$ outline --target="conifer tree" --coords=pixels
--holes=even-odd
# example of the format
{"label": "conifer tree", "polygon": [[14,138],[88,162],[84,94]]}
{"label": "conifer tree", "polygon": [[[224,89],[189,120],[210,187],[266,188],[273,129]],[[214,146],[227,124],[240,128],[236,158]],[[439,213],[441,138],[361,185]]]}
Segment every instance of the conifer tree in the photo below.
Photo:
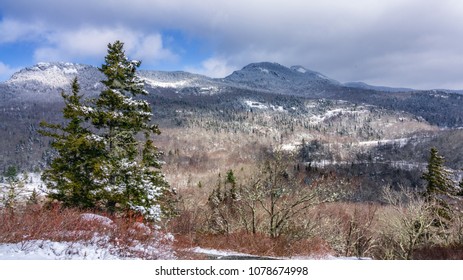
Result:
{"label": "conifer tree", "polygon": [[435,216],[435,219],[433,225],[440,227],[446,227],[448,222],[451,218],[451,208],[447,201],[448,198],[456,193],[451,179],[449,178],[450,174],[444,167],[444,158],[438,154],[437,148],[431,148],[428,163],[427,171],[422,175],[422,179],[427,181],[426,189],[424,193],[424,197],[428,203],[432,203],[431,210]]}
{"label": "conifer tree", "polygon": [[428,162],[427,171],[422,175],[422,179],[427,180],[427,186],[424,194],[426,198],[434,197],[439,195],[443,195],[450,194],[453,189],[453,183],[449,178],[450,174],[443,166],[444,162],[444,158],[438,154],[437,148],[431,148],[430,152],[430,156]]}
{"label": "conifer tree", "polygon": [[51,145],[58,154],[51,163],[49,168],[43,172],[42,177],[49,191],[48,195],[51,199],[55,199],[62,202],[65,206],[83,208],[91,208],[96,207],[98,189],[101,188],[99,177],[101,173],[100,159],[102,158],[104,144],[102,138],[94,134],[86,127],[87,123],[88,115],[93,109],[82,104],[82,95],[79,95],[79,85],[76,77],[72,83],[72,94],[69,95],[64,92],[61,93],[65,103],[63,111],[63,117],[69,122],[65,125],[57,124],[50,124],[45,122],[41,122],[41,126],[46,129],[39,131],[42,135],[53,138]]}
{"label": "conifer tree", "polygon": [[[105,62],[99,70],[105,75],[106,79],[102,82],[106,87],[94,102],[95,108],[91,115],[92,123],[98,130],[105,143],[105,157],[102,163],[105,171],[104,176],[105,187],[101,189],[101,196],[106,208],[111,211],[136,212],[151,220],[160,219],[161,209],[164,205],[164,213],[173,209],[169,205],[160,203],[162,196],[165,200],[170,194],[169,186],[160,170],[161,166],[160,153],[151,139],[153,135],[161,133],[158,126],[151,123],[152,114],[150,105],[147,101],[133,98],[139,95],[146,95],[143,82],[136,74],[136,70],[142,62],[127,59],[123,48],[124,43],[118,41],[108,45],[108,53],[105,58]],[[137,139],[140,135],[144,137],[143,143]]]}
{"label": "conifer tree", "polygon": [[3,191],[0,187],[0,208],[4,207],[9,210],[13,210],[16,209],[19,203],[20,196],[22,195],[24,191],[25,185],[28,179],[27,175],[28,174],[24,173],[21,178],[18,174],[16,167],[10,166],[5,173],[6,181],[8,184]]}
{"label": "conifer tree", "polygon": [[67,126],[54,124],[42,123],[46,130],[41,131],[42,134],[53,138],[52,145],[58,154],[51,164],[50,168],[44,172],[43,179],[50,190],[49,197],[62,201],[65,206],[77,206],[83,208],[97,208],[114,212],[140,215],[150,220],[158,220],[162,213],[169,215],[174,214],[171,192],[170,188],[161,171],[160,153],[152,140],[152,136],[160,133],[158,126],[151,123],[152,114],[150,105],[146,100],[133,99],[139,95],[146,95],[143,82],[136,74],[136,70],[140,65],[139,61],[128,60],[124,51],[122,42],[118,41],[108,45],[108,53],[100,70],[106,78],[103,82],[105,88],[98,97],[87,101],[88,107],[82,104],[77,78],[73,82],[71,95],[62,94],[65,104],[63,115],[68,122]]}

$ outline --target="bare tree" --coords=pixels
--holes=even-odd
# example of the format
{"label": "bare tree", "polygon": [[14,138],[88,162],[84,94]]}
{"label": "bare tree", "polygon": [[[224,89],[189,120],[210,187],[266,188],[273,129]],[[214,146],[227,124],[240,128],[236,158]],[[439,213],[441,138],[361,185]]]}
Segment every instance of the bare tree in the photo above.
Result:
{"label": "bare tree", "polygon": [[263,229],[272,237],[277,237],[283,233],[286,227],[294,221],[296,217],[307,209],[319,202],[317,194],[312,188],[302,182],[298,177],[298,172],[293,168],[294,158],[293,156],[278,151],[268,157],[260,167],[254,179],[246,186],[242,186],[241,191],[241,195],[242,205],[248,210],[247,215],[249,218],[252,231],[254,234],[257,229],[257,213],[263,213]]}
{"label": "bare tree", "polygon": [[384,216],[385,227],[382,233],[383,241],[382,239],[383,258],[389,258],[412,259],[414,251],[422,246],[440,243],[444,234],[445,229],[438,225],[443,225],[443,223],[436,224],[436,220],[440,217],[434,213],[435,206],[432,201],[428,201],[419,194],[411,190],[402,188],[401,190],[395,191],[390,188],[385,188],[383,192],[384,197],[390,206],[391,212]]}

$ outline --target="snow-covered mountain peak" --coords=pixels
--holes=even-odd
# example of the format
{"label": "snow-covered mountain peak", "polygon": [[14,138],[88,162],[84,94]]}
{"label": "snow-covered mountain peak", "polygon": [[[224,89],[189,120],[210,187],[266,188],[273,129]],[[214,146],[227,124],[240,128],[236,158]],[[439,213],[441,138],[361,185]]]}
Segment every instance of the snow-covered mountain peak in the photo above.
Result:
{"label": "snow-covered mountain peak", "polygon": [[72,79],[78,75],[80,71],[90,66],[83,65],[70,63],[49,63],[41,62],[31,67],[25,68],[14,74],[12,76],[6,83],[10,85],[12,84],[39,83],[45,86],[54,88],[58,88],[67,87],[71,83]]}
{"label": "snow-covered mountain peak", "polygon": [[54,92],[55,94],[48,96],[60,97],[59,92],[62,90],[69,90],[73,79],[77,77],[82,90],[86,92],[90,92],[99,90],[103,87],[100,82],[104,77],[96,67],[87,65],[64,62],[55,62],[51,63],[45,62],[40,62],[35,65],[23,69],[13,74],[11,78],[4,83],[8,87],[14,92],[22,93],[26,92],[35,93]]}
{"label": "snow-covered mountain peak", "polygon": [[21,85],[28,88],[40,84],[47,87],[54,88],[64,88],[69,87],[74,77],[78,77],[82,74],[86,75],[89,71],[94,72],[98,69],[94,67],[81,64],[58,62],[51,63],[45,62],[40,62],[33,66],[25,68],[14,74],[6,83],[6,84],[11,86],[16,85],[16,86]]}

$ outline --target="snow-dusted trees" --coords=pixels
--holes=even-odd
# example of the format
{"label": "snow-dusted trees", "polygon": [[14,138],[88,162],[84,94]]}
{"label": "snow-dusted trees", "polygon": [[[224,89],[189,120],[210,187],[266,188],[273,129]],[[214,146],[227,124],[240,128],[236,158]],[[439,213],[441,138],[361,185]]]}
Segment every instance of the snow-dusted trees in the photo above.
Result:
{"label": "snow-dusted trees", "polygon": [[89,117],[88,115],[93,109],[82,104],[82,95],[79,95],[79,85],[77,79],[74,79],[72,83],[72,94],[61,93],[65,103],[63,111],[63,116],[67,123],[66,125],[58,124],[51,124],[42,122],[41,126],[46,129],[40,131],[41,134],[53,138],[52,146],[58,154],[51,163],[49,168],[44,171],[42,177],[49,191],[49,198],[59,200],[66,206],[84,208],[91,208],[96,207],[101,195],[99,190],[103,187],[100,183],[99,177],[102,173],[102,169],[101,162],[104,157],[103,150],[104,144],[101,138],[93,134],[88,127],[89,123],[86,121]]}
{"label": "snow-dusted trees", "polygon": [[3,190],[0,184],[0,209],[3,208],[10,210],[14,210],[19,203],[19,197],[23,194],[25,185],[28,178],[25,172],[21,177],[18,173],[16,167],[10,166],[5,173],[6,181],[7,184]]}
{"label": "snow-dusted trees", "polygon": [[[152,135],[161,133],[156,125],[151,124],[151,106],[146,100],[134,99],[139,95],[147,94],[143,87],[143,82],[135,73],[141,62],[128,60],[124,51],[122,42],[117,41],[108,45],[108,53],[100,70],[106,78],[103,82],[105,88],[96,99],[89,100],[87,106],[82,105],[78,90],[77,80],[73,84],[73,94],[69,96],[62,94],[65,101],[64,117],[70,121],[66,127],[59,125],[44,124],[42,125],[57,132],[43,132],[43,134],[54,138],[53,147],[57,150],[59,155],[53,162],[49,170],[45,171],[44,178],[52,192],[51,197],[60,200],[69,205],[83,207],[96,207],[111,211],[137,213],[151,220],[159,219],[163,210],[168,211],[168,205],[162,200],[170,194],[170,187],[161,172],[160,153],[153,144]],[[140,141],[141,136],[144,140]]]}
{"label": "snow-dusted trees", "polygon": [[[125,55],[122,42],[117,41],[108,45],[108,53],[100,70],[106,77],[106,80],[102,81],[106,88],[95,101],[95,109],[91,114],[92,122],[98,130],[105,143],[105,159],[102,163],[104,167],[104,175],[105,205],[109,210],[130,211],[137,212],[150,219],[156,220],[160,217],[161,211],[159,201],[160,197],[167,194],[169,188],[168,184],[159,170],[161,166],[160,155],[150,136],[161,133],[156,125],[151,124],[152,113],[150,105],[146,100],[132,99],[138,95],[143,95],[147,94],[143,87],[143,82],[136,74],[136,70],[140,65],[140,61],[129,61]],[[144,140],[142,144],[137,140],[138,134],[143,134]]]}

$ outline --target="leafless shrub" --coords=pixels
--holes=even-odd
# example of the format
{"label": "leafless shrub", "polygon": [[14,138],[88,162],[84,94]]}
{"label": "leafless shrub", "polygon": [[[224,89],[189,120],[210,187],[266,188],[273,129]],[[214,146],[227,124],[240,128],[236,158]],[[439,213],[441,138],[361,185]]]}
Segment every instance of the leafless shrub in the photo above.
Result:
{"label": "leafless shrub", "polygon": [[432,201],[427,201],[419,194],[412,190],[402,188],[398,191],[395,191],[390,188],[384,188],[383,192],[385,200],[389,203],[388,210],[383,212],[381,230],[381,241],[377,256],[382,258],[391,259],[412,259],[414,251],[420,248],[433,245],[444,244],[448,237],[447,229],[443,227],[444,223],[436,223],[435,206]]}

